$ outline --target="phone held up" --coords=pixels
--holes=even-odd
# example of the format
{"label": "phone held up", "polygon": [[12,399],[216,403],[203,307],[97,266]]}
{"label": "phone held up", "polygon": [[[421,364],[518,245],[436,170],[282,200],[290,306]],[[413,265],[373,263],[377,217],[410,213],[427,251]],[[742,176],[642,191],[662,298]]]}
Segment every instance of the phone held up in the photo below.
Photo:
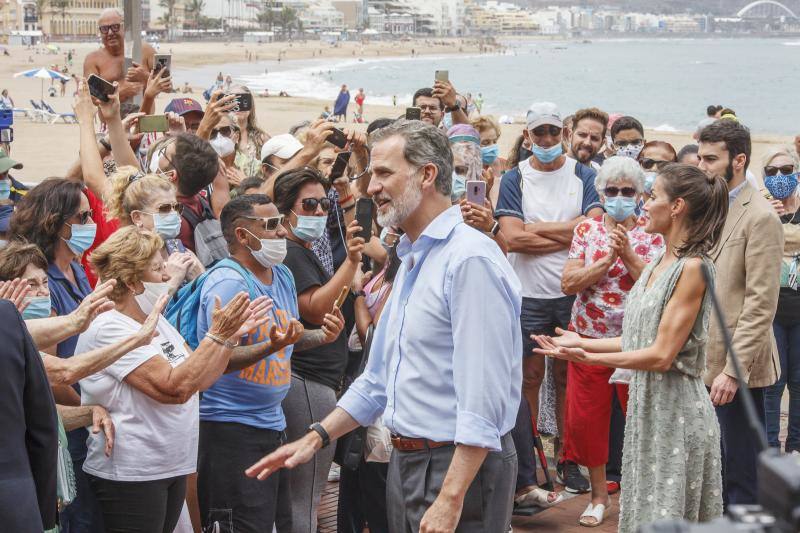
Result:
{"label": "phone held up", "polygon": [[147,115],[138,118],[137,124],[138,124],[138,133],[165,132],[169,131],[169,124],[166,115]]}
{"label": "phone held up", "polygon": [[108,81],[92,73],[87,79],[87,83],[90,94],[94,97],[104,102],[108,102],[109,100],[108,96],[114,93],[115,87]]}
{"label": "phone held up", "polygon": [[471,180],[466,182],[466,200],[471,203],[480,206],[484,205],[486,197],[486,182],[481,180]]}
{"label": "phone held up", "polygon": [[449,71],[447,70],[438,70],[436,71],[435,72],[435,81],[445,82],[449,82]]}
{"label": "phone held up", "polygon": [[347,136],[343,131],[336,128],[331,129],[332,134],[328,136],[326,140],[338,148],[344,149],[347,144]]}
{"label": "phone held up", "polygon": [[421,120],[421,109],[418,107],[410,107],[406,108],[405,117],[406,120]]}
{"label": "phone held up", "polygon": [[366,243],[369,241],[372,235],[372,223],[375,204],[371,198],[362,197],[357,200],[356,205],[356,219],[361,229],[357,236],[362,237]]}
{"label": "phone held up", "polygon": [[338,153],[333,164],[329,175],[329,179],[331,183],[337,179],[343,176],[347,168],[351,154],[353,152],[347,151]]}

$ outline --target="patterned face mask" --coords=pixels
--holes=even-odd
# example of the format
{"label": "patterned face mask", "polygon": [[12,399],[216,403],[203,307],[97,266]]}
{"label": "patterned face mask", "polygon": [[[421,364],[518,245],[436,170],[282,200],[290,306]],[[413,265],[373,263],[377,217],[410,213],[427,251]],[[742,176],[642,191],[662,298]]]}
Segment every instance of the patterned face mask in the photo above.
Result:
{"label": "patterned face mask", "polygon": [[784,174],[778,173],[774,175],[764,177],[764,183],[766,188],[774,198],[782,200],[787,198],[793,194],[798,185],[798,172],[788,174]]}

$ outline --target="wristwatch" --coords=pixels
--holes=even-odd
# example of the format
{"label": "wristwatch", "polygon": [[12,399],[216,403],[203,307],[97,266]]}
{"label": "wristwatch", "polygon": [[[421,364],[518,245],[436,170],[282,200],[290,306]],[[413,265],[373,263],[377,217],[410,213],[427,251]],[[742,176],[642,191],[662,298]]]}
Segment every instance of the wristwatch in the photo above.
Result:
{"label": "wristwatch", "polygon": [[457,111],[461,109],[460,104],[457,99],[456,102],[454,106],[450,107],[445,107],[445,111],[449,113],[451,113]]}
{"label": "wristwatch", "polygon": [[320,437],[322,441],[322,448],[327,447],[330,443],[330,436],[320,423],[317,422],[310,425],[308,429],[317,433]]}
{"label": "wristwatch", "polygon": [[500,230],[500,226],[498,221],[495,220],[492,228],[490,232],[493,237],[497,236]]}
{"label": "wristwatch", "polygon": [[358,291],[353,291],[354,296],[357,297],[366,297],[366,294],[364,290],[360,290]]}

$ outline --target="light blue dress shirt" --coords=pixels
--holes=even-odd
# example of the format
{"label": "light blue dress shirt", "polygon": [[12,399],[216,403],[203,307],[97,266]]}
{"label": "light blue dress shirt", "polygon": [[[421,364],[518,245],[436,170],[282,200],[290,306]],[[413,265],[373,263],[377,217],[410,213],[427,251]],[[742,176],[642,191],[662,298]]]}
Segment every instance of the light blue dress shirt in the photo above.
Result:
{"label": "light blue dress shirt", "polygon": [[402,262],[373,338],[368,365],[337,404],[363,426],[371,424],[383,413],[383,421],[393,434],[475,446],[497,451],[501,449],[501,437],[514,427],[519,406],[521,385],[522,339],[519,324],[521,305],[520,282],[499,247],[485,235],[465,224],[458,206],[454,206],[435,218],[413,244],[405,235],[399,241],[397,251]]}

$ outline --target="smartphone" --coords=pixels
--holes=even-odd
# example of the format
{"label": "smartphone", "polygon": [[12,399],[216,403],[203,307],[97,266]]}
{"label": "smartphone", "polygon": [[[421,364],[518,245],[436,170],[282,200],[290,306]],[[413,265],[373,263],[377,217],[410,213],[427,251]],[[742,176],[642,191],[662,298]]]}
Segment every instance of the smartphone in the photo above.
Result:
{"label": "smartphone", "polygon": [[182,253],[186,251],[186,249],[180,239],[174,238],[176,239],[166,239],[165,245],[169,256],[174,253]]}
{"label": "smartphone", "polygon": [[234,112],[243,111],[248,111],[252,109],[252,95],[248,93],[236,93],[236,105],[230,110]]}
{"label": "smartphone", "polygon": [[466,200],[469,202],[482,207],[484,204],[486,197],[486,182],[479,180],[471,180],[466,182]]}
{"label": "smartphone", "polygon": [[335,161],[332,166],[329,176],[329,180],[332,182],[342,176],[346,170],[348,165],[351,154],[350,150],[338,154]]}
{"label": "smartphone", "polygon": [[90,93],[92,96],[104,102],[108,102],[109,100],[108,95],[113,94],[115,90],[114,86],[106,80],[94,74],[93,74],[88,77],[87,82]]}
{"label": "smartphone", "polygon": [[365,242],[369,242],[372,235],[372,229],[373,213],[375,205],[371,198],[366,198],[362,197],[357,200],[356,205],[356,219],[359,225],[362,229],[358,236],[363,238]]}
{"label": "smartphone", "polygon": [[169,131],[169,125],[167,117],[164,115],[146,115],[148,116],[143,116],[138,119],[138,133],[161,132],[165,132]]}
{"label": "smartphone", "polygon": [[435,71],[435,80],[438,81],[445,82],[449,82],[449,71],[447,70],[439,70]]}
{"label": "smartphone", "polygon": [[343,131],[336,128],[332,128],[332,134],[327,138],[327,142],[328,142],[341,149],[344,149],[347,143],[347,136]]}
{"label": "smartphone", "polygon": [[171,69],[171,54],[154,54],[154,70],[157,69],[159,70],[164,69]]}
{"label": "smartphone", "polygon": [[405,119],[408,120],[421,120],[421,109],[417,107],[410,107],[406,108]]}
{"label": "smartphone", "polygon": [[338,296],[335,301],[334,306],[335,309],[340,309],[344,303],[349,293],[349,289],[348,286],[343,286]]}

